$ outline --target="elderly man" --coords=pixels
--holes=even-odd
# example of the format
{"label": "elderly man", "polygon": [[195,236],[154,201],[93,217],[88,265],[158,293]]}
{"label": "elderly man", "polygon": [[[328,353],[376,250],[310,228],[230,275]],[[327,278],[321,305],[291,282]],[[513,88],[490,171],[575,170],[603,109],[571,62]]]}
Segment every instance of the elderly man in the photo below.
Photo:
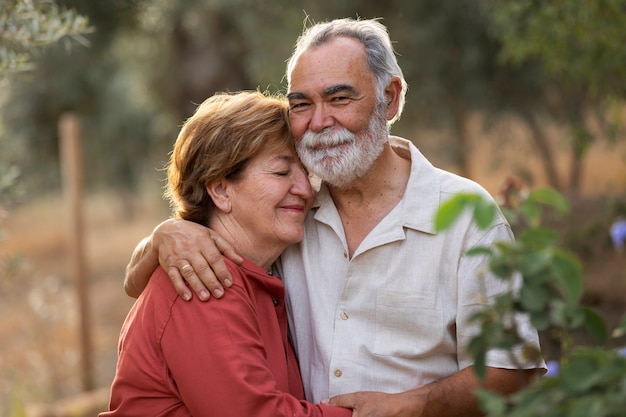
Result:
{"label": "elderly man", "polygon": [[[505,352],[491,351],[487,358],[487,379],[481,383],[477,380],[466,347],[478,328],[467,324],[468,317],[494,296],[506,290],[506,284],[485,272],[485,258],[464,255],[470,247],[514,239],[509,226],[501,215],[487,231],[477,230],[468,214],[443,233],[434,231],[433,218],[441,203],[458,192],[476,193],[491,198],[478,184],[432,166],[411,142],[388,135],[390,125],[401,116],[407,86],[385,27],[376,20],[339,19],[310,26],[298,40],[287,69],[291,129],[303,164],[323,182],[306,221],[304,241],[285,250],[274,268],[285,282],[293,342],[297,351],[308,400],[316,402],[330,397],[331,404],[354,408],[354,416],[468,416],[480,414],[473,392],[479,385],[508,394],[525,385],[545,364],[528,363],[518,351],[514,360]],[[229,284],[219,252],[236,260],[231,248],[211,231],[177,220],[168,220],[161,225],[137,247],[127,271],[126,291],[136,297],[160,260],[182,296],[192,297],[182,277],[201,298],[208,299],[208,289],[219,299]],[[538,346],[537,332],[521,317],[519,325],[528,342]]]}

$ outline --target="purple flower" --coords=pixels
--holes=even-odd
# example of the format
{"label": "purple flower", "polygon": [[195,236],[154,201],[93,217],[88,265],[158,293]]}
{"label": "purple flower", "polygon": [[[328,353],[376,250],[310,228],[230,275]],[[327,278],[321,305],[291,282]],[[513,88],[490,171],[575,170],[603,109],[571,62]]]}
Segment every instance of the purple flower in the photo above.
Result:
{"label": "purple flower", "polygon": [[559,361],[553,360],[546,362],[547,368],[547,373],[543,376],[548,377],[555,377],[558,375],[560,366]]}
{"label": "purple flower", "polygon": [[614,246],[618,251],[622,251],[624,247],[626,240],[626,220],[620,220],[613,223],[610,229],[610,235],[613,241]]}

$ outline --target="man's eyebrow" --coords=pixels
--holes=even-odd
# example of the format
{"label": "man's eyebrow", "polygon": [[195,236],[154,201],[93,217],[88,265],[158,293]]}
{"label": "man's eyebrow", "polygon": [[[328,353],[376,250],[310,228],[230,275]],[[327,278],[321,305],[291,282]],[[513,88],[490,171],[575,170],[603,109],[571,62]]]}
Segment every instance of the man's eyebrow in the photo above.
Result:
{"label": "man's eyebrow", "polygon": [[353,94],[353,95],[357,93],[356,89],[352,86],[347,84],[337,84],[339,85],[332,86],[324,90],[322,94],[324,96],[329,96],[335,94],[344,92],[345,93]]}
{"label": "man's eyebrow", "polygon": [[290,92],[292,93],[288,93],[286,97],[287,97],[288,100],[307,99],[309,97],[305,94],[300,92]]}
{"label": "man's eyebrow", "polygon": [[[327,88],[322,92],[322,96],[327,97],[339,93],[347,93],[353,95],[357,95],[357,90],[352,86],[348,84],[339,84]],[[287,99],[290,100],[308,99],[309,96],[301,92],[296,91],[287,94]]]}

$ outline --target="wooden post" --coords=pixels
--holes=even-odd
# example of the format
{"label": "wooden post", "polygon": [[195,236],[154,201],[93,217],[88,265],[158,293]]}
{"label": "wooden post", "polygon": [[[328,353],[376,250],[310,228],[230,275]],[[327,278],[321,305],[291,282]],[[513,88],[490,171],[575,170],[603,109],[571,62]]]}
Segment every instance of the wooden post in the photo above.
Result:
{"label": "wooden post", "polygon": [[61,164],[63,176],[63,187],[67,208],[67,215],[69,223],[69,238],[71,271],[75,282],[79,307],[79,329],[81,360],[81,377],[83,389],[87,391],[94,389],[92,354],[90,319],[88,292],[88,282],[86,270],[82,201],[83,175],[81,132],[80,122],[77,116],[71,113],[65,113],[59,120],[59,130],[61,157]]}

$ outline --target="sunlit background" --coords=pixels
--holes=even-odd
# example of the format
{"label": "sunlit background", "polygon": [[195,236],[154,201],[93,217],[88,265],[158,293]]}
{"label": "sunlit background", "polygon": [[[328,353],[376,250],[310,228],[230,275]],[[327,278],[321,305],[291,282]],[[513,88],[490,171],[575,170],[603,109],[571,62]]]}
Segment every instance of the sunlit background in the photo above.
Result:
{"label": "sunlit background", "polygon": [[[609,226],[626,214],[626,16],[625,2],[554,1],[550,2],[471,0],[179,0],[36,1],[0,0],[0,281],[0,416],[62,415],[68,407],[105,407],[116,364],[116,347],[120,326],[133,300],[123,293],[124,270],[134,246],[170,213],[161,195],[164,176],[162,168],[181,124],[194,110],[196,105],[215,92],[254,89],[285,92],[284,65],[304,24],[340,17],[380,18],[388,28],[409,87],[405,112],[391,133],[411,139],[434,164],[480,182],[496,197],[511,177],[527,188],[549,186],[563,193],[572,205],[570,215],[553,223],[563,236],[563,244],[581,258],[586,272],[586,299],[598,307],[611,323],[626,311],[626,255],[615,249],[609,235]],[[62,117],[75,118],[74,135],[79,141],[78,204],[76,208],[62,150]],[[83,227],[79,250],[84,256],[86,324],[77,289],[74,228],[77,215]],[[90,350],[85,370],[85,323]],[[548,334],[544,336],[547,355],[551,353]]]}

